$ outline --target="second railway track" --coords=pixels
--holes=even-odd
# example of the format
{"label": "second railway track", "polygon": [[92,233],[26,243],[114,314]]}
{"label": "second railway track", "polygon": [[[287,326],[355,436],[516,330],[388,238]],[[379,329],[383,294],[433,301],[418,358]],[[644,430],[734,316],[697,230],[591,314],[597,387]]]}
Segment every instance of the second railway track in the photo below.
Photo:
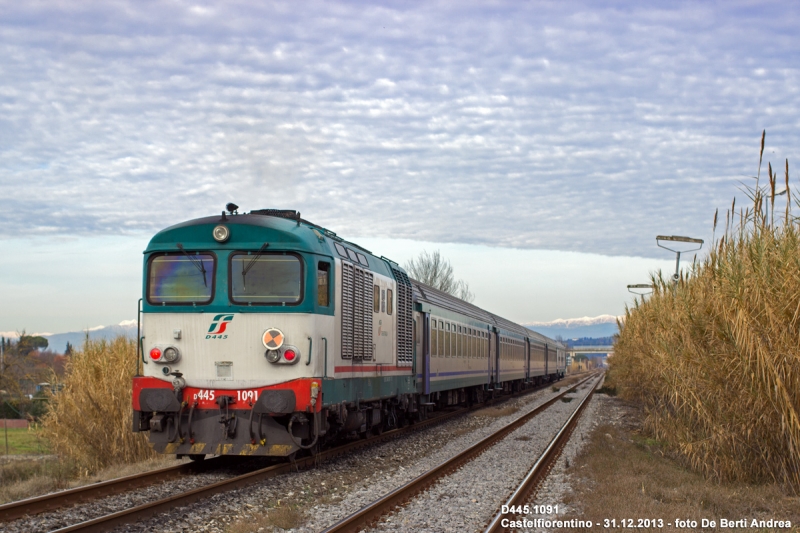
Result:
{"label": "second railway track", "polygon": [[[558,406],[559,400],[593,379],[590,377],[578,383],[468,448],[405,484],[393,490],[326,529],[324,533],[357,532],[377,526],[379,530],[413,531],[439,531],[451,526],[460,531],[465,529],[465,522],[484,523],[490,517],[491,509],[484,520],[479,513],[475,516],[465,516],[481,505],[493,507],[493,500],[499,496],[493,492],[484,478],[454,480],[438,483],[475,459],[488,449],[529,423],[534,418],[552,406]],[[521,452],[524,446],[510,445],[504,454],[494,450],[490,457],[494,464],[494,471],[502,470],[510,455]],[[457,513],[463,515],[455,518],[466,519],[441,527],[434,526],[430,520]],[[383,518],[402,505],[407,505],[400,513],[403,517],[389,518],[382,522]],[[415,505],[426,491],[433,492],[434,484],[439,494],[427,494],[428,501]],[[517,439],[524,442],[531,439],[528,435],[522,435]],[[435,500],[440,502],[438,512]],[[424,513],[433,511],[427,518]]]}

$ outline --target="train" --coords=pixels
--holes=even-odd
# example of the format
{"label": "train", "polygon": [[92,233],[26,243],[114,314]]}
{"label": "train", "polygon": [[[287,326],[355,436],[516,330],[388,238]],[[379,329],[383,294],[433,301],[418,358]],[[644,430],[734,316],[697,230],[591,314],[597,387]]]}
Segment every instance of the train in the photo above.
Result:
{"label": "train", "polygon": [[209,455],[293,457],[299,452],[312,453],[335,440],[362,437],[419,421],[448,406],[483,402],[488,398],[560,379],[565,375],[565,348],[561,343],[413,279],[397,264],[306,220],[295,210],[261,209],[240,214],[231,203],[222,214],[185,221],[156,233],[143,253],[143,293],[137,313],[137,371],[132,384],[133,432],[149,432],[149,441],[155,452],[200,460]]}

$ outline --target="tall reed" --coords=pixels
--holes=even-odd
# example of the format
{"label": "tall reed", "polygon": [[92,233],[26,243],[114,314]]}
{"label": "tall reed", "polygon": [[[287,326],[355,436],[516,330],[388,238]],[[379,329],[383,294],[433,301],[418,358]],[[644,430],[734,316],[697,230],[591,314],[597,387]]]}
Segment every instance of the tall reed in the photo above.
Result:
{"label": "tall reed", "polygon": [[77,465],[84,474],[89,474],[111,465],[141,461],[154,455],[147,442],[146,433],[132,433],[132,378],[135,371],[136,348],[134,341],[123,337],[119,337],[110,342],[87,340],[82,350],[73,352],[67,366],[64,388],[51,398],[49,411],[43,421],[43,434],[51,444],[55,453]]}
{"label": "tall reed", "polygon": [[[784,179],[785,191],[776,192],[778,177],[769,165],[769,182],[762,186],[759,173],[755,186],[744,188],[753,205],[737,213],[733,203],[727,215],[726,228],[704,260],[695,265],[692,273],[675,286],[659,273],[651,276],[655,291],[644,302],[637,302],[625,311],[609,372],[622,396],[641,403],[646,411],[645,428],[683,454],[694,468],[715,479],[754,482],[777,481],[800,493],[800,261],[800,228],[790,209],[799,199],[791,195],[787,160]],[[774,204],[785,193],[785,208]]]}

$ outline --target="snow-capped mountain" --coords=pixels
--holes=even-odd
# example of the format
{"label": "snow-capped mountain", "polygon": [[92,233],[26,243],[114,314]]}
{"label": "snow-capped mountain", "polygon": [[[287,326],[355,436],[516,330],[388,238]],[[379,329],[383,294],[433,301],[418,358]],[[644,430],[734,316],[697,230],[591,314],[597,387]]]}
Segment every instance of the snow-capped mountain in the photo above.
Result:
{"label": "snow-capped mountain", "polygon": [[548,322],[535,322],[524,324],[528,328],[552,338],[559,336],[565,339],[579,338],[584,337],[606,337],[618,333],[617,317],[613,315],[601,315],[596,317],[587,317],[567,319],[559,319]]}

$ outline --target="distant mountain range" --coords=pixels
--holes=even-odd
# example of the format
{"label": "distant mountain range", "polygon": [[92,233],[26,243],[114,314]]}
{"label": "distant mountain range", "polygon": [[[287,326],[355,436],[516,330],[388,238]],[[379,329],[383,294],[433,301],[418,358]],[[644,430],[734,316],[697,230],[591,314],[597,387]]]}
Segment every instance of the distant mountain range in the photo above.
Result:
{"label": "distant mountain range", "polygon": [[[587,317],[571,319],[559,319],[549,322],[536,322],[524,324],[528,328],[554,339],[559,335],[565,340],[569,339],[609,337],[618,333],[617,317],[612,315],[602,315],[597,317]],[[32,333],[32,335],[39,335],[48,339],[48,348],[55,352],[64,353],[67,341],[75,348],[81,347],[87,334],[91,340],[103,339],[110,340],[120,335],[136,338],[136,320],[125,320],[116,325],[106,326],[99,326],[80,331],[54,334],[48,333]],[[7,338],[16,338],[16,333],[1,333]]]}
{"label": "distant mountain range", "polygon": [[[87,335],[92,340],[98,340],[102,339],[111,340],[121,335],[132,338],[136,338],[136,330],[137,324],[136,320],[125,320],[116,325],[106,326],[97,326],[81,331],[54,334],[50,333],[28,333],[28,335],[37,336],[42,336],[48,340],[48,349],[55,352],[64,354],[68,341],[75,349],[80,349]],[[7,338],[16,338],[18,335],[14,332],[2,332],[2,335]]]}
{"label": "distant mountain range", "polygon": [[559,319],[549,322],[536,322],[524,324],[528,328],[547,336],[553,338],[560,336],[564,339],[574,339],[586,337],[592,338],[605,337],[609,337],[618,333],[617,317],[613,315],[602,315],[595,317],[586,317],[570,319]]}

